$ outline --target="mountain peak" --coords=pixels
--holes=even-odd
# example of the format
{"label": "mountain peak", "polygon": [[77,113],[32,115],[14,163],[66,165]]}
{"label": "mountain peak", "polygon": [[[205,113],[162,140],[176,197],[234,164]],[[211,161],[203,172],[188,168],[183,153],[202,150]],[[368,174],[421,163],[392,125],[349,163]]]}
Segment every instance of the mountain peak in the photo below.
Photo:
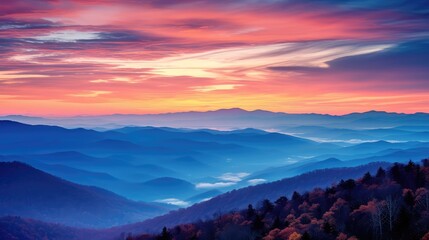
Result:
{"label": "mountain peak", "polygon": [[14,161],[10,162],[0,162],[0,170],[7,169],[23,170],[23,169],[36,170],[36,169],[25,163],[17,161]]}
{"label": "mountain peak", "polygon": [[248,112],[248,111],[241,108],[230,108],[226,109],[220,109],[212,111],[209,112],[226,113],[239,113]]}
{"label": "mountain peak", "polygon": [[332,163],[343,162],[337,158],[332,157],[327,159],[326,159],[323,161],[322,162],[328,163]]}
{"label": "mountain peak", "polygon": [[8,120],[0,120],[0,125],[7,126],[18,126],[27,125],[16,121]]}

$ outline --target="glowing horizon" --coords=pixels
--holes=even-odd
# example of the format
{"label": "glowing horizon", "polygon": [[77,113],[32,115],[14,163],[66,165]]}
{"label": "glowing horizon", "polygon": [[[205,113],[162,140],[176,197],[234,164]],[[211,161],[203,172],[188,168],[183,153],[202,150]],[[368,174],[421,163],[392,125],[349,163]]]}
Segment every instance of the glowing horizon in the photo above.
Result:
{"label": "glowing horizon", "polygon": [[404,3],[398,0],[380,2],[372,4],[353,0],[337,2],[333,1],[256,1],[252,0],[228,1],[189,0],[185,1],[154,0],[141,2],[132,0],[120,1],[94,0],[90,1],[72,0],[45,1],[39,0],[18,0],[0,8],[0,115],[62,116],[118,114],[139,114],[196,111],[236,108],[294,113],[325,113],[337,115],[374,110],[406,113],[429,112],[429,22],[425,13],[429,8],[424,2]]}

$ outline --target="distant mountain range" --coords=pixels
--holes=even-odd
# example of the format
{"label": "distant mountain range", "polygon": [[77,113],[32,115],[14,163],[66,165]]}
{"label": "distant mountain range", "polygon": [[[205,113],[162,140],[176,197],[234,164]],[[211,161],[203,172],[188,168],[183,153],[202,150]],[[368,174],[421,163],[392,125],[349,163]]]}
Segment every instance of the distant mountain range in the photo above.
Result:
{"label": "distant mountain range", "polygon": [[[426,157],[429,150],[429,143],[414,141],[404,142],[372,141],[354,145],[320,142],[281,133],[271,132],[251,128],[228,131],[222,131],[211,129],[189,129],[165,127],[128,127],[104,131],[79,128],[73,129],[44,125],[32,125],[6,120],[0,120],[0,161],[21,161],[47,172],[76,183],[104,188],[131,199],[150,202],[159,201],[164,202],[173,199],[182,205],[195,203],[186,199],[205,199],[194,197],[211,190],[222,192],[250,185],[256,182],[272,181],[301,174],[312,170],[335,167],[350,167],[377,161],[406,161],[410,158],[416,160]],[[250,176],[233,181],[226,181],[221,178],[224,173],[241,173]],[[411,131],[422,131],[423,127],[415,127],[407,126],[399,131],[407,135]],[[322,129],[326,132],[335,132],[338,128],[316,127],[297,127],[297,129]],[[169,183],[163,183],[159,179],[170,179]],[[384,128],[379,131],[388,134],[388,128]],[[336,157],[337,162],[324,160]],[[242,110],[235,110],[233,114],[241,114]],[[377,132],[376,129],[363,131]],[[399,134],[396,128],[392,130]],[[356,132],[362,130],[349,130]],[[413,132],[419,134],[425,132]]]}
{"label": "distant mountain range", "polygon": [[[135,200],[154,201],[179,197],[184,200],[203,193],[211,189],[200,189],[195,187],[198,183],[209,180],[214,183],[224,173],[237,171],[245,172],[270,166],[278,161],[282,162],[286,156],[300,155],[304,152],[318,154],[328,153],[340,147],[331,144],[319,143],[313,141],[284,134],[267,132],[259,130],[249,129],[228,132],[202,129],[198,130],[148,127],[137,127],[103,131],[90,130],[81,128],[73,129],[44,125],[31,125],[0,119],[0,131],[2,135],[0,139],[0,161],[21,161],[48,172],[77,183],[105,188]],[[168,184],[163,184],[155,179],[176,179]]]}
{"label": "distant mountain range", "polygon": [[10,120],[33,124],[48,124],[69,127],[103,128],[110,129],[118,128],[122,126],[166,126],[180,128],[200,128],[223,129],[238,129],[247,128],[270,129],[288,126],[316,126],[354,128],[396,127],[400,126],[425,127],[426,131],[429,124],[429,113],[423,113],[408,114],[398,113],[394,113],[379,111],[372,111],[360,113],[354,113],[343,115],[336,115],[309,113],[310,114],[294,114],[278,112],[273,112],[261,110],[249,111],[238,108],[201,112],[186,112],[155,114],[119,114],[96,116],[82,116],[55,118],[50,118],[32,117],[17,115],[2,116],[0,119]]}
{"label": "distant mountain range", "polygon": [[[322,156],[297,163],[278,167],[271,167],[263,170],[257,171],[245,178],[245,180],[256,179],[263,179],[271,181],[293,176],[315,170],[343,167],[353,167],[375,162],[388,162],[392,163],[397,162],[404,163],[410,160],[417,161],[429,157],[429,145],[421,148],[397,149],[384,150],[364,157],[357,157],[353,159],[347,159],[342,160],[332,157],[321,160],[324,156]],[[370,149],[373,144],[377,145],[377,143],[365,143],[364,145],[369,147]],[[354,153],[358,151],[350,151]],[[338,158],[342,155],[337,155]]]}

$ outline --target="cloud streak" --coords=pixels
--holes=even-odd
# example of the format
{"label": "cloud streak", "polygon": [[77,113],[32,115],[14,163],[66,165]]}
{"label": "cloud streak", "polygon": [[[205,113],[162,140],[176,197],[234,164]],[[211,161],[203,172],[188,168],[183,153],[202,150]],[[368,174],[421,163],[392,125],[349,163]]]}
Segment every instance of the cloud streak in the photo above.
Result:
{"label": "cloud streak", "polygon": [[218,182],[210,183],[205,182],[201,183],[197,183],[196,186],[197,189],[206,189],[223,188],[227,187],[232,186],[242,181],[245,177],[249,176],[249,173],[241,172],[237,173],[228,173],[222,174],[221,176],[215,177],[220,180],[222,181]]}

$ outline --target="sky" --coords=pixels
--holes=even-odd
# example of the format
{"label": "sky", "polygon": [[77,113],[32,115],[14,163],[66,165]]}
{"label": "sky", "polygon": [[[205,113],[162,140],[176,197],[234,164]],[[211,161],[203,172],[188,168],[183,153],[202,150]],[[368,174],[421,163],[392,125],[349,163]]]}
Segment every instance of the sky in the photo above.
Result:
{"label": "sky", "polygon": [[94,115],[118,113],[131,113],[135,114],[210,110],[239,107],[248,110],[262,109],[273,111],[296,113],[310,112],[336,114],[374,110],[411,113],[416,112],[429,112],[429,2],[425,0],[307,0],[238,0],[234,1],[220,0],[120,0],[15,0],[0,5],[0,115],[15,114],[46,116]]}

